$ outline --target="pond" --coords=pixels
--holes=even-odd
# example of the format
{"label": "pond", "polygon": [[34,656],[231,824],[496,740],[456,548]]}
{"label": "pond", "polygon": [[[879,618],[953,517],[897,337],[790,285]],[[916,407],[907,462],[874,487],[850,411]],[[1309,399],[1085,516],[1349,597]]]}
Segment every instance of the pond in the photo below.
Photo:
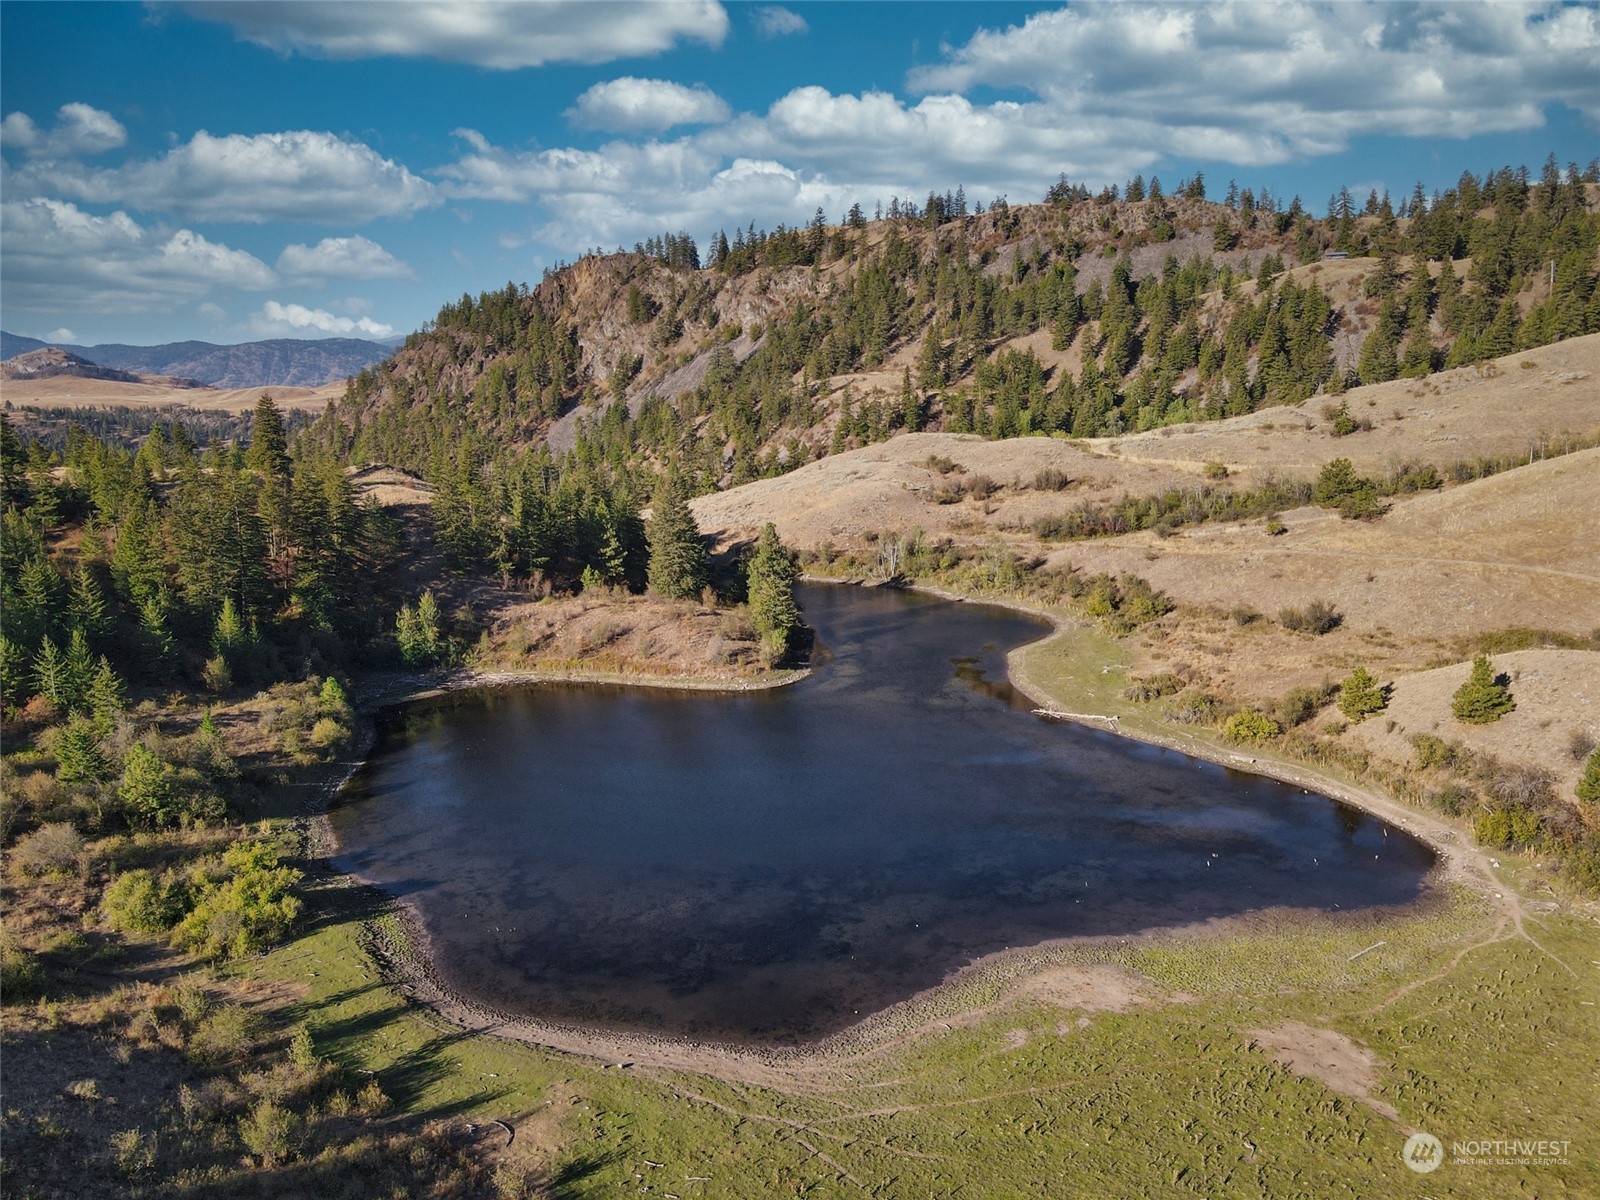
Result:
{"label": "pond", "polygon": [[552,683],[454,694],[384,713],[374,751],[331,815],[343,865],[411,905],[428,932],[439,976],[463,996],[507,1013],[594,1027],[773,1045],[818,1039],[931,986],[983,954],[1068,936],[1122,934],[1280,906],[1332,910],[1403,904],[1420,897],[1433,852],[1395,827],[1323,796],[1095,730],[1042,719],[1006,684],[1005,652],[1049,632],[1042,623],[1007,609],[881,589],[804,585],[799,596],[818,643],[812,676],[780,690],[732,694]]}

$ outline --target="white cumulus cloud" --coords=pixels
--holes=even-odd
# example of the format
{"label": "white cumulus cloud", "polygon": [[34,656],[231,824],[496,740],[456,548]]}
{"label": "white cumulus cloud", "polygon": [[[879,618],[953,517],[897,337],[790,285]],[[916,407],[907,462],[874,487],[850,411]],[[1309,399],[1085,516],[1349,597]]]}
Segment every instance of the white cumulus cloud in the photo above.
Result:
{"label": "white cumulus cloud", "polygon": [[1091,2],[1035,15],[1005,30],[981,30],[942,63],[916,69],[909,78],[914,91],[959,94],[981,85],[1030,90],[1057,122],[1120,121],[1137,139],[1137,145],[1158,153],[1264,163],[1342,150],[1353,137],[1375,134],[1460,137],[1541,127],[1545,105],[1565,103],[1600,124],[1600,13],[1592,7],[1539,3],[1257,3],[1241,0],[1204,4],[1122,4]]}
{"label": "white cumulus cloud", "polygon": [[565,114],[575,124],[583,128],[624,133],[659,132],[679,125],[720,123],[731,116],[727,103],[704,86],[689,87],[671,81],[628,76],[592,85]]}
{"label": "white cumulus cloud", "polygon": [[269,299],[251,320],[251,331],[262,336],[291,336],[309,334],[343,336],[359,334],[374,338],[386,338],[394,335],[395,329],[364,316],[358,319],[339,316],[322,309],[311,309],[295,303],[284,304]]}
{"label": "white cumulus cloud", "polygon": [[122,313],[170,309],[219,287],[262,291],[278,282],[273,271],[253,255],[210,240],[186,227],[169,232],[143,226],[121,210],[102,217],[81,210],[72,203],[47,198],[0,204],[0,230],[6,249],[0,264],[8,304],[35,312]]}
{"label": "white cumulus cloud", "polygon": [[554,62],[598,63],[659,53],[687,40],[720,47],[728,30],[728,14],[716,0],[616,0],[604,4],[586,0],[480,0],[476,2],[436,2],[352,3],[347,0],[244,0],[240,2],[196,2],[182,5],[189,14],[230,25],[240,38],[284,54],[306,53],[336,60],[387,56],[436,59],[504,70],[539,66]]}
{"label": "white cumulus cloud", "polygon": [[60,106],[54,126],[48,131],[41,130],[28,114],[17,110],[9,114],[0,123],[0,146],[21,151],[32,157],[65,158],[94,155],[123,146],[127,140],[126,128],[108,113],[83,103],[73,102]]}
{"label": "white cumulus cloud", "polygon": [[781,6],[762,6],[755,9],[752,15],[757,31],[762,37],[771,38],[800,34],[809,32],[809,25],[801,15]]}
{"label": "white cumulus cloud", "polygon": [[292,244],[285,247],[277,262],[277,270],[285,275],[297,277],[367,279],[400,279],[413,277],[412,269],[380,245],[360,235],[323,238],[315,247],[302,244]]}
{"label": "white cumulus cloud", "polygon": [[73,330],[63,326],[49,332],[40,340],[55,344],[66,344],[70,345],[76,343],[76,336]]}
{"label": "white cumulus cloud", "polygon": [[168,212],[199,220],[260,223],[276,220],[340,223],[409,215],[439,202],[433,185],[364,144],[327,132],[297,131],[216,137],[203,130],[158,158],[132,160],[113,168],[92,167],[79,162],[34,160],[11,173],[9,185],[37,194],[52,193],[91,203],[123,205],[145,211]]}

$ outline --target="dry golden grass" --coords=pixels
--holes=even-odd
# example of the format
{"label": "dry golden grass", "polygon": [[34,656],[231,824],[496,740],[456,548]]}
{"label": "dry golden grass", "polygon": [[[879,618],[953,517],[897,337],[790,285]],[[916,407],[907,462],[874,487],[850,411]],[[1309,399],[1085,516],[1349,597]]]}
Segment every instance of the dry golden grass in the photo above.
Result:
{"label": "dry golden grass", "polygon": [[65,408],[123,406],[139,408],[176,404],[209,411],[240,413],[252,410],[263,391],[269,392],[281,409],[320,413],[331,401],[342,397],[346,385],[341,381],[316,388],[294,387],[260,387],[229,389],[180,387],[167,383],[129,383],[62,376],[33,380],[5,380],[2,400],[14,405]]}

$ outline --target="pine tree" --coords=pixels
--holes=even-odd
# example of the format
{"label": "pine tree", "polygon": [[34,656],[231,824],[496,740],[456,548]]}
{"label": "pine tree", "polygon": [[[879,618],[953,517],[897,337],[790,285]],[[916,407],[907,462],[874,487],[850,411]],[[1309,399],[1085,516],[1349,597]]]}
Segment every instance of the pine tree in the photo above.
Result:
{"label": "pine tree", "polygon": [[437,602],[432,591],[423,594],[415,607],[408,604],[402,606],[397,617],[396,638],[402,659],[410,666],[427,666],[438,658],[441,647]]}
{"label": "pine tree", "polygon": [[1496,721],[1516,707],[1507,685],[1496,676],[1490,658],[1481,654],[1474,659],[1469,677],[1453,695],[1452,711],[1457,720],[1473,724],[1486,724]]}
{"label": "pine tree", "polygon": [[64,712],[70,707],[71,683],[65,655],[47,634],[42,640],[33,662],[33,683],[35,692],[49,700],[58,709]]}
{"label": "pine tree", "polygon": [[781,543],[774,525],[770,522],[762,529],[754,552],[747,566],[748,600],[751,620],[760,636],[769,661],[778,662],[786,654],[793,632],[800,622],[793,589],[796,571],[792,555]]}
{"label": "pine tree", "polygon": [[270,478],[287,478],[290,462],[287,452],[287,437],[284,424],[279,410],[268,392],[263,392],[257,402],[253,417],[250,446],[246,456],[246,465]]}
{"label": "pine tree", "polygon": [[117,791],[119,798],[140,825],[159,828],[174,824],[179,813],[173,767],[142,743],[136,743],[129,749]]}
{"label": "pine tree", "polygon": [[97,782],[107,777],[109,766],[100,745],[100,739],[91,722],[83,717],[74,717],[61,728],[56,740],[55,755],[57,762],[56,778],[64,784]]}
{"label": "pine tree", "polygon": [[126,703],[121,680],[106,657],[101,655],[86,691],[85,702],[97,732],[102,737],[108,737],[113,731]]}
{"label": "pine tree", "polygon": [[68,601],[68,620],[75,628],[83,631],[91,644],[101,645],[111,630],[111,623],[104,595],[93,573],[86,567],[81,567],[73,579]]}
{"label": "pine tree", "polygon": [[1337,703],[1342,713],[1354,723],[1359,723],[1368,716],[1383,710],[1388,703],[1386,691],[1364,667],[1358,667],[1342,682]]}
{"label": "pine tree", "polygon": [[923,421],[923,409],[921,397],[917,393],[913,385],[910,369],[906,367],[903,371],[901,395],[901,412],[903,425],[908,432],[917,432],[921,430]]}
{"label": "pine tree", "polygon": [[650,591],[667,598],[688,599],[698,596],[708,581],[709,567],[706,547],[682,489],[676,479],[670,479],[662,485],[646,530],[646,537],[649,548],[648,583]]}
{"label": "pine tree", "polygon": [[1591,804],[1600,804],[1600,748],[1589,754],[1582,776],[1576,786],[1575,793],[1579,800]]}
{"label": "pine tree", "polygon": [[246,638],[245,630],[232,597],[225,597],[215,624],[212,639],[212,647],[215,653],[227,657],[234,654],[244,645]]}
{"label": "pine tree", "polygon": [[65,667],[66,707],[75,710],[82,708],[94,675],[95,663],[87,638],[81,626],[72,631],[65,656]]}

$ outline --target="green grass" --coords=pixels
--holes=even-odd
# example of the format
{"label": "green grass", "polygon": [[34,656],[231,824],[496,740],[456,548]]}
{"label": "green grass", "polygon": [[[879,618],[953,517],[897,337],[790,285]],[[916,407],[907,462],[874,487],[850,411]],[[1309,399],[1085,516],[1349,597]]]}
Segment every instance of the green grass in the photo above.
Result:
{"label": "green grass", "polygon": [[[412,1114],[517,1121],[554,1110],[556,1195],[601,1197],[672,1192],[684,1197],[877,1196],[1575,1196],[1600,1194],[1600,1150],[1590,1132],[1596,1064],[1599,937],[1593,924],[1565,914],[1542,918],[1533,935],[1581,974],[1578,980],[1524,939],[1473,948],[1455,969],[1385,1005],[1403,985],[1446,971],[1456,954],[1485,939],[1489,913],[1481,896],[1460,890],[1420,912],[1378,919],[1312,917],[1241,933],[1076,947],[1061,955],[1067,962],[1115,962],[1150,978],[1154,991],[1189,997],[1120,1013],[1082,1013],[1033,1000],[1005,1001],[972,1023],[934,1032],[900,1049],[843,1064],[826,1078],[761,1089],[678,1072],[602,1069],[602,1064],[457,1030],[423,1014],[386,981],[365,947],[373,917],[352,911],[249,966],[252,975],[308,986],[296,1014],[311,1023],[319,1051],[354,1069],[375,1071],[384,1089]],[[1287,1020],[1338,1030],[1371,1048],[1381,1060],[1375,1097],[1396,1107],[1402,1124],[1284,1069],[1251,1045],[1248,1031]],[[1450,1140],[1480,1137],[1571,1139],[1569,1165],[1531,1168],[1447,1165],[1425,1177],[1404,1168],[1398,1150],[1413,1126]],[[1382,939],[1389,944],[1350,963],[1350,954]]]}

